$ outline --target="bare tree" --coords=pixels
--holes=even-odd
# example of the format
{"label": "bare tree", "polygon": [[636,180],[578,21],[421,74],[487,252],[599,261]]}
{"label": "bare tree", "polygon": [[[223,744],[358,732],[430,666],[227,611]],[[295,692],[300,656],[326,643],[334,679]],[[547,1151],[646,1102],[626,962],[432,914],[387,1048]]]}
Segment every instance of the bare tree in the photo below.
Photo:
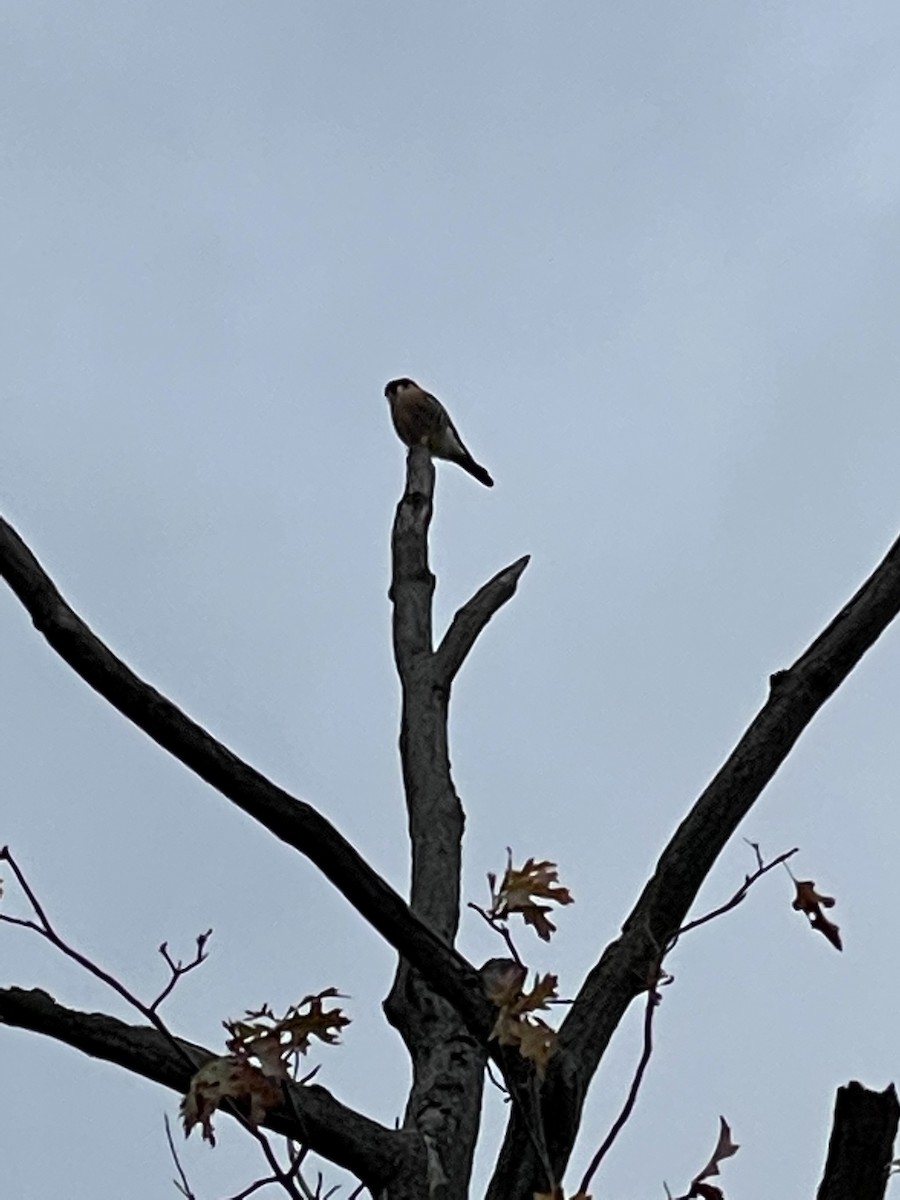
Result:
{"label": "bare tree", "polygon": [[[396,511],[392,540],[393,644],[403,695],[400,743],[411,847],[410,901],[397,894],[319,811],[278,787],[223,746],[121,662],[72,610],[26,545],[9,525],[0,521],[0,572],[41,633],[62,659],[105,699],[176,758],[285,843],[309,858],[357,911],[398,953],[398,968],[384,1011],[407,1045],[413,1079],[402,1127],[394,1130],[351,1110],[317,1083],[284,1084],[281,1103],[268,1109],[261,1125],[351,1171],[374,1196],[395,1200],[419,1197],[459,1200],[468,1195],[485,1075],[489,1068],[502,1080],[511,1100],[508,1123],[488,1191],[489,1200],[529,1200],[535,1192],[562,1195],[561,1186],[590,1083],[614,1032],[633,1000],[645,1002],[645,1054],[621,1120],[626,1120],[651,1046],[650,1033],[664,955],[687,926],[689,911],[715,860],[810,721],[900,610],[900,542],[895,543],[877,569],[792,666],[771,676],[769,697],[728,758],[676,829],[616,939],[600,952],[568,1009],[545,1067],[491,1036],[498,1014],[490,989],[490,965],[480,970],[453,948],[460,915],[462,808],[451,778],[447,726],[452,681],[490,619],[513,595],[529,560],[523,557],[498,572],[460,609],[436,647],[432,625],[433,576],[427,559],[435,470],[426,451],[416,447],[409,453],[406,489]],[[0,989],[0,1021],[48,1036],[184,1094],[196,1069],[215,1057],[212,1051],[177,1038],[157,1019],[156,1003],[140,1007],[147,1021],[137,1025],[65,1008],[41,990]],[[820,1197],[871,1200],[884,1194],[897,1124],[897,1103],[892,1089],[879,1097],[853,1084],[839,1107]],[[296,1196],[295,1163],[266,1179]],[[723,1158],[734,1150],[724,1132],[716,1153]],[[253,1129],[240,1105],[228,1111]],[[172,980],[188,968],[172,963]]]}

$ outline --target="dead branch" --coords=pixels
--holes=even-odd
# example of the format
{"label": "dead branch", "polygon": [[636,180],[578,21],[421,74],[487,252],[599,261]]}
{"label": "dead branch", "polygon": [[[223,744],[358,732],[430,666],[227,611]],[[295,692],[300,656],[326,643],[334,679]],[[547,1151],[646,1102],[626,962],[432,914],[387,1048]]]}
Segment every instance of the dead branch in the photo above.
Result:
{"label": "dead branch", "polygon": [[[411,848],[411,910],[452,945],[459,924],[463,808],[452,779],[447,737],[451,680],[492,612],[511,596],[515,585],[486,585],[469,604],[470,617],[456,620],[441,645],[451,645],[444,655],[433,650],[433,600],[435,581],[428,562],[428,532],[432,515],[435,469],[426,449],[414,446],[408,454],[406,486],[396,511],[392,534],[392,579],[389,593],[393,606],[393,645],[402,694],[400,751]],[[474,1039],[455,1011],[410,962],[401,960],[384,1012],[403,1038],[410,1056],[413,1080],[403,1125],[421,1131],[429,1153],[429,1181],[449,1200],[466,1196],[478,1131],[486,1058],[485,1041]]]}
{"label": "dead branch", "polygon": [[894,1085],[890,1085],[881,1093],[866,1088],[855,1080],[837,1090],[832,1128],[823,1178],[817,1193],[817,1200],[883,1200],[887,1187],[900,1110]]}
{"label": "dead branch", "polygon": [[[106,1014],[86,1013],[62,1006],[40,989],[0,988],[0,1023],[40,1033],[92,1057],[109,1062],[184,1095],[194,1070],[217,1055],[211,1050],[179,1038],[175,1045],[155,1028],[130,1025]],[[413,1153],[415,1135],[391,1130],[341,1104],[322,1086],[293,1084],[289,1086],[291,1104],[272,1111],[263,1123],[268,1129],[308,1145],[310,1149],[363,1179],[373,1191],[393,1178],[408,1152]],[[299,1129],[296,1113],[303,1126]]]}
{"label": "dead branch", "polygon": [[477,1035],[484,1038],[492,1020],[475,968],[419,918],[358,852],[319,812],[275,785],[225,747],[126,666],[97,637],[67,603],[33,554],[8,523],[0,519],[0,573],[31,616],[35,626],[61,658],[109,703],[187,767],[284,842],[309,858],[368,922],[444,996],[451,1001]]}
{"label": "dead branch", "polygon": [[[548,1145],[557,1175],[561,1176],[572,1150],[588,1085],[613,1034],[632,1000],[643,991],[649,966],[683,923],[698,891],[725,845],[791,750],[804,729],[900,611],[900,543],[898,539],[866,582],[790,668],[772,675],[768,699],[726,761],[673,835],[623,928],[621,936],[607,946],[585,980],[560,1031],[559,1051],[551,1062],[541,1093]],[[529,1195],[542,1187],[542,1173],[526,1131],[513,1112],[487,1200]]]}

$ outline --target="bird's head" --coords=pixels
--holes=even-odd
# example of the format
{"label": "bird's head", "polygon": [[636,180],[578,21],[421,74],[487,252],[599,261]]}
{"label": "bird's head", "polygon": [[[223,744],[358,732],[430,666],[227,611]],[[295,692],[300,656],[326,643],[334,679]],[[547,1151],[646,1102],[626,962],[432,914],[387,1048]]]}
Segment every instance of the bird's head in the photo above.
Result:
{"label": "bird's head", "polygon": [[394,399],[401,393],[411,388],[418,389],[418,385],[411,379],[407,377],[402,377],[388,382],[385,387],[384,392],[385,396],[390,400]]}

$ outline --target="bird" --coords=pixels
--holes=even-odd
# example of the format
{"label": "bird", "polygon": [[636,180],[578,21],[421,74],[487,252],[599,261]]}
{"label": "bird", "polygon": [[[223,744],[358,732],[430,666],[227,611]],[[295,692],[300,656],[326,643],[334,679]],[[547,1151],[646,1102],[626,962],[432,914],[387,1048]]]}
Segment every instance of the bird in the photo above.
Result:
{"label": "bird", "polygon": [[424,445],[433,456],[454,462],[487,487],[494,487],[494,481],[486,469],[474,460],[462,441],[446,410],[437,398],[408,377],[388,381],[384,393],[390,405],[394,427],[402,442],[408,446]]}

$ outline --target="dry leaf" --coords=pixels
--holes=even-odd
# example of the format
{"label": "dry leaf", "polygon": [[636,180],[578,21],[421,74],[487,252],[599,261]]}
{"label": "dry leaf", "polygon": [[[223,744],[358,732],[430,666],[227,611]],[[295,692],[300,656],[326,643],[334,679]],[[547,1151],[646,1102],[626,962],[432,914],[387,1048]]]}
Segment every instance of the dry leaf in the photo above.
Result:
{"label": "dry leaf", "polygon": [[699,1200],[724,1200],[724,1194],[719,1187],[699,1182],[695,1182],[692,1187],[689,1197],[695,1197]]}
{"label": "dry leaf", "polygon": [[497,1039],[501,1045],[517,1045],[522,1056],[534,1062],[539,1074],[542,1075],[555,1048],[557,1033],[542,1020],[531,1015],[535,1009],[547,1008],[549,1000],[556,997],[557,976],[549,974],[535,979],[535,983],[530,992],[523,992],[521,987],[525,977],[525,968],[513,962],[506,972],[498,972],[495,979],[486,983],[487,994],[499,1011],[490,1036]]}
{"label": "dry leaf", "polygon": [[249,1122],[256,1127],[261,1123],[269,1110],[281,1102],[282,1097],[280,1089],[266,1077],[259,1068],[236,1055],[212,1059],[197,1071],[190,1083],[188,1091],[181,1103],[181,1111],[186,1137],[198,1122],[202,1127],[202,1138],[215,1146],[215,1137],[211,1115],[226,1101],[231,1100],[238,1104]]}
{"label": "dry leaf", "polygon": [[211,1120],[213,1113],[226,1101],[234,1101],[253,1126],[260,1125],[269,1110],[281,1102],[282,1094],[276,1080],[289,1080],[288,1063],[306,1052],[312,1036],[329,1043],[336,1043],[341,1028],[350,1021],[337,1007],[326,1011],[323,1000],[340,995],[335,988],[329,988],[292,1006],[282,1018],[276,1018],[269,1006],[246,1014],[248,1020],[223,1023],[231,1035],[226,1043],[229,1055],[212,1059],[195,1074],[181,1105],[186,1137],[197,1123],[201,1124],[203,1138],[214,1145],[215,1138]]}
{"label": "dry leaf", "polygon": [[519,1048],[521,1055],[534,1063],[539,1076],[543,1077],[547,1064],[555,1049],[558,1034],[539,1018],[533,1018],[519,1022]]}
{"label": "dry leaf", "polygon": [[315,995],[304,997],[299,1004],[289,1008],[283,1017],[277,1018],[267,1005],[257,1011],[248,1011],[246,1020],[226,1022],[225,1026],[231,1035],[226,1044],[229,1051],[236,1055],[255,1058],[267,1075],[280,1079],[289,1079],[289,1064],[296,1067],[299,1056],[308,1052],[311,1036],[333,1045],[339,1039],[340,1030],[351,1022],[339,1008],[325,1009],[323,1002],[326,998],[338,997],[340,993],[334,988],[328,988]]}
{"label": "dry leaf", "polygon": [[492,896],[492,916],[503,920],[516,911],[521,914],[526,924],[531,925],[543,940],[548,941],[556,927],[548,918],[546,914],[552,911],[549,904],[538,904],[537,900],[547,900],[560,905],[566,905],[574,902],[567,888],[558,885],[556,864],[546,860],[537,861],[530,857],[521,869],[513,869],[510,851],[506,870],[497,891],[495,875],[488,875]]}
{"label": "dry leaf", "polygon": [[688,1197],[696,1197],[700,1200],[724,1200],[723,1193],[719,1187],[702,1182],[709,1177],[719,1174],[719,1164],[725,1159],[734,1155],[740,1147],[732,1141],[730,1128],[724,1118],[720,1116],[720,1128],[718,1140],[712,1155],[706,1167],[696,1175],[692,1183]]}
{"label": "dry leaf", "polygon": [[795,881],[796,895],[792,903],[793,910],[805,913],[812,928],[822,933],[837,950],[842,951],[842,943],[838,926],[827,918],[822,911],[823,908],[831,908],[836,904],[835,898],[817,893],[815,881]]}

